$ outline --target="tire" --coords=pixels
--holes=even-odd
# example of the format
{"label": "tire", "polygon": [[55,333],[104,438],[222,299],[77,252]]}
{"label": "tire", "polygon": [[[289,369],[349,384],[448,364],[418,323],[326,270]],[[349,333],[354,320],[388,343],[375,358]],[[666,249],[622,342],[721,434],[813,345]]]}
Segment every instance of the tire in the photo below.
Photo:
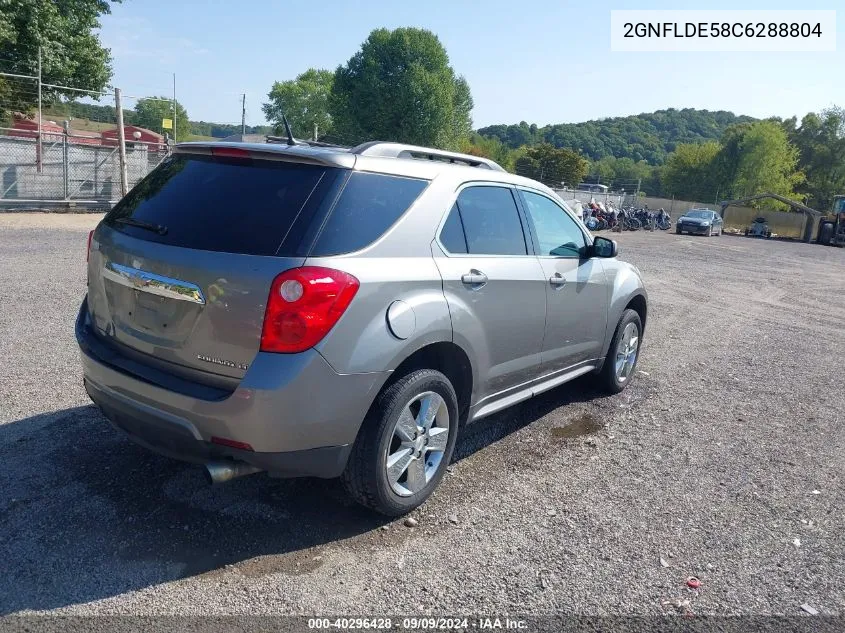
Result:
{"label": "tire", "polygon": [[[408,513],[426,501],[443,477],[454,452],[459,424],[457,396],[449,380],[440,372],[428,369],[415,370],[381,391],[367,415],[358,434],[342,478],[344,486],[352,498],[362,505],[382,514],[393,517]],[[431,428],[442,428],[442,406],[447,414],[448,431],[443,451],[430,451],[423,446],[422,458],[414,457],[412,448],[403,448],[405,443],[400,444],[397,423],[407,406],[414,415],[414,402],[424,394],[434,394],[443,401],[438,407],[438,416]],[[407,456],[409,463],[393,483],[389,480],[387,466],[388,454]],[[424,485],[414,491],[409,478],[412,472],[420,472],[416,466],[422,461]],[[426,465],[435,454],[441,456],[431,474],[426,470]],[[418,427],[413,419],[414,437],[423,436],[427,442],[430,436],[416,433]],[[401,487],[405,492],[401,495],[393,486]],[[422,415],[422,404],[418,412]],[[406,462],[404,457],[399,462]]]}
{"label": "tire", "polygon": [[[628,308],[623,314],[617,326],[600,374],[599,385],[602,390],[610,394],[617,394],[624,390],[631,381],[635,373],[642,339],[642,324],[638,312]],[[633,360],[624,378],[620,378],[617,369],[617,354],[620,342],[624,335],[629,324],[633,324],[636,329],[637,342]]]}
{"label": "tire", "polygon": [[682,235],[683,233],[681,229],[677,227],[676,232],[678,235]]}

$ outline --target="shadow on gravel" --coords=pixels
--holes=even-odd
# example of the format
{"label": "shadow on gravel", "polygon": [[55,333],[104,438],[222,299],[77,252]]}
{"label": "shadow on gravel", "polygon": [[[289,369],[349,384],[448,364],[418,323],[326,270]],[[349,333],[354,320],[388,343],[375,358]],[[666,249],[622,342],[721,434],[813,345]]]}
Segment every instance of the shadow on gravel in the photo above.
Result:
{"label": "shadow on gravel", "polygon": [[[163,458],[136,446],[109,425],[93,405],[37,416],[0,426],[0,562],[0,615],[28,609],[44,610],[106,598],[186,577],[217,573],[228,565],[236,565],[245,576],[282,572],[292,575],[309,572],[323,563],[314,561],[321,545],[368,533],[389,521],[350,502],[339,482],[310,479],[280,480],[257,474],[213,488],[205,483],[200,467]],[[454,459],[463,459],[568,403],[595,398],[580,380],[465,428]]]}

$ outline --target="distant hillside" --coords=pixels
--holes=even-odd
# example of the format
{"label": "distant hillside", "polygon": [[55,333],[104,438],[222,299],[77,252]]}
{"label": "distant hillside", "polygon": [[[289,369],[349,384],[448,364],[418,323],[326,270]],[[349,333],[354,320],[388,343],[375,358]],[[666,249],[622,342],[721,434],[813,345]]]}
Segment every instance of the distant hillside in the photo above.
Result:
{"label": "distant hillside", "polygon": [[649,113],[589,121],[581,123],[557,124],[540,127],[523,122],[516,125],[493,125],[478,129],[478,133],[484,136],[495,137],[511,148],[543,142],[579,151],[590,159],[597,160],[605,156],[626,157],[656,165],[663,164],[666,156],[674,150],[677,144],[701,142],[719,139],[727,127],[736,123],[755,121],[752,117],[736,115],[730,112],[687,109],[668,109]]}

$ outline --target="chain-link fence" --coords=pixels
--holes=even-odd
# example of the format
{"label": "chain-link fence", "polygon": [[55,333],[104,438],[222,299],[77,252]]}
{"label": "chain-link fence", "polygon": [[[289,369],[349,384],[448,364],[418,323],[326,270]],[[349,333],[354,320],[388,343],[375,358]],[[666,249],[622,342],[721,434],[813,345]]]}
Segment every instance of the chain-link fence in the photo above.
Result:
{"label": "chain-link fence", "polygon": [[[91,91],[42,83],[39,76],[7,71],[13,70],[0,65],[0,207],[47,201],[82,201],[104,205],[114,202],[158,165],[171,151],[166,136],[132,124],[135,112],[131,110],[140,97],[124,97],[120,109],[125,115],[122,130],[118,125],[117,90],[110,92]],[[68,94],[82,98],[68,98]]]}

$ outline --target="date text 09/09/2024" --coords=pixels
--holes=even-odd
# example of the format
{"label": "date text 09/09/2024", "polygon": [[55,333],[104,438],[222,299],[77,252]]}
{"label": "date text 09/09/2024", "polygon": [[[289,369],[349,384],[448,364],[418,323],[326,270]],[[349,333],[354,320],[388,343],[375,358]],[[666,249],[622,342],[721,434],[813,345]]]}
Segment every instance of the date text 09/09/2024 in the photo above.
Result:
{"label": "date text 09/09/2024", "polygon": [[625,22],[624,27],[624,38],[731,38],[795,38],[822,37],[821,23],[770,23],[688,22],[684,23],[672,22]]}

